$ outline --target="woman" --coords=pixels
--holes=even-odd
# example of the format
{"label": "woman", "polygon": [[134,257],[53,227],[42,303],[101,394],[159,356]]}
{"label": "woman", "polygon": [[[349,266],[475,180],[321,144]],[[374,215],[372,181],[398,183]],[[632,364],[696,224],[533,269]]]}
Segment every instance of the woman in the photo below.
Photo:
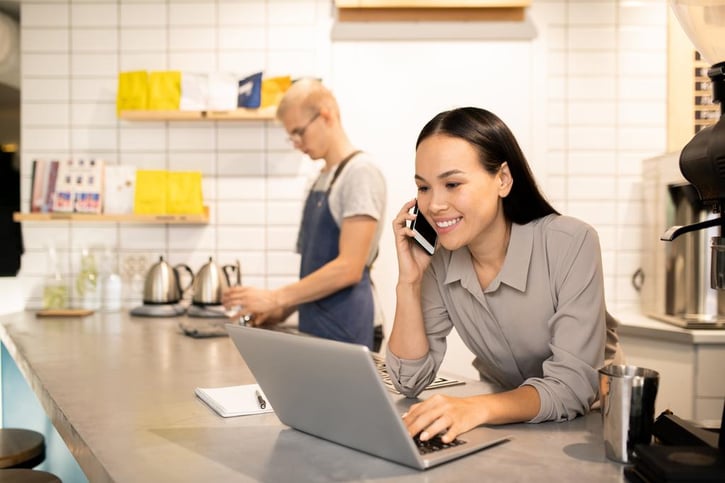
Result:
{"label": "woman", "polygon": [[387,365],[395,386],[406,396],[415,397],[434,379],[446,352],[446,337],[454,327],[476,357],[473,363],[483,380],[494,384],[501,391],[464,398],[436,395],[411,407],[404,419],[410,433],[426,440],[439,434],[446,443],[477,425],[568,420],[587,412],[598,396],[598,367],[613,359],[618,346],[615,320],[606,312],[599,241],[595,229],[578,220],[560,215],[540,194],[522,151],[510,130],[497,116],[483,109],[468,107],[439,113],[422,129],[416,144],[416,178],[419,210],[437,231],[439,245],[432,257],[412,242],[413,231],[407,225],[415,216],[409,213],[417,200],[408,201],[393,220],[399,268],[396,315],[388,346]]}

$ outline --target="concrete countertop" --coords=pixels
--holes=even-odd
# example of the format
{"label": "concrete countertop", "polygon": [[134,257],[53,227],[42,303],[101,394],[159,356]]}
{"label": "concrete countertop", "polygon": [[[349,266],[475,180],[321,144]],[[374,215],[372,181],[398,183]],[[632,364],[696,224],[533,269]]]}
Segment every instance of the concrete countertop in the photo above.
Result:
{"label": "concrete countertop", "polygon": [[685,329],[638,312],[633,312],[624,311],[619,313],[611,313],[621,323],[618,332],[622,335],[640,336],[667,341],[694,344],[725,344],[725,329]]}
{"label": "concrete countertop", "polygon": [[[138,482],[143,481],[319,481],[323,480],[440,481],[518,481],[601,482],[624,481],[623,467],[604,458],[601,417],[598,411],[566,423],[518,424],[496,428],[513,437],[508,442],[427,471],[418,471],[303,434],[281,424],[274,413],[223,419],[194,396],[194,388],[254,383],[254,379],[228,337],[194,339],[181,334],[177,319],[134,318],[124,314],[97,314],[83,318],[37,318],[30,312],[0,316],[0,338],[90,481]],[[464,385],[438,390],[452,394],[465,395],[489,391],[483,384],[471,381]],[[433,391],[425,391],[421,397],[429,397]]]}

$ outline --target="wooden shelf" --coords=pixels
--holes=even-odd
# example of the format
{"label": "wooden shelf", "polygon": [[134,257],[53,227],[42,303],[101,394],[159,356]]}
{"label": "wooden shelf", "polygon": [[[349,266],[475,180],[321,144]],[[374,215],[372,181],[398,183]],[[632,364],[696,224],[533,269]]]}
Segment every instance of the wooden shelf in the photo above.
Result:
{"label": "wooden shelf", "polygon": [[123,120],[134,121],[202,121],[206,120],[221,121],[263,121],[275,119],[276,107],[273,106],[261,109],[239,109],[231,111],[178,111],[180,110],[166,111],[130,110],[121,112],[119,118]]}
{"label": "wooden shelf", "polygon": [[524,21],[525,9],[531,5],[531,0],[334,0],[338,13],[338,20],[344,22],[397,21]]}
{"label": "wooden shelf", "polygon": [[697,112],[699,111],[718,112],[720,111],[720,106],[717,104],[697,104],[693,106],[694,111]]}
{"label": "wooden shelf", "polygon": [[205,205],[203,214],[161,214],[157,215],[123,214],[101,214],[67,213],[54,212],[46,213],[23,213],[17,212],[13,214],[13,220],[17,222],[29,221],[38,222],[63,221],[70,222],[108,222],[150,224],[208,224],[209,220],[209,209]]}

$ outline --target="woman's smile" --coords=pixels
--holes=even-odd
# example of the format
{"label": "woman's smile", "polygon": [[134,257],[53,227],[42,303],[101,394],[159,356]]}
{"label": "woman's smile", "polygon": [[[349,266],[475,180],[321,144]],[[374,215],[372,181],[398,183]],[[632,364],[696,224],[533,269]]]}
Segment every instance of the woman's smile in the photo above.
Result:
{"label": "woman's smile", "polygon": [[457,218],[439,219],[434,220],[435,225],[437,229],[438,234],[441,235],[449,232],[455,229],[458,224],[462,219],[462,217],[455,217]]}

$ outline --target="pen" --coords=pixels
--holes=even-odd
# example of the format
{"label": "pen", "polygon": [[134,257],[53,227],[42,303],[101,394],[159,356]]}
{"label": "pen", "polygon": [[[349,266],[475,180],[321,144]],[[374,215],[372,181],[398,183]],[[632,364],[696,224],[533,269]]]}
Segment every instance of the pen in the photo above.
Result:
{"label": "pen", "polygon": [[259,390],[256,390],[255,392],[258,402],[260,409],[265,409],[266,407],[266,402]]}

